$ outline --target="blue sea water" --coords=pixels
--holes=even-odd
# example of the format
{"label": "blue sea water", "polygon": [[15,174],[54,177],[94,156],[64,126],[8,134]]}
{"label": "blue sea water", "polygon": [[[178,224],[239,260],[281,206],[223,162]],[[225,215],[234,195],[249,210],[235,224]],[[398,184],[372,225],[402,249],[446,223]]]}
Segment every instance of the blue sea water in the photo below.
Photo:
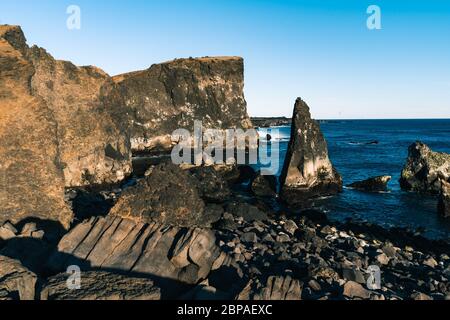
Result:
{"label": "blue sea water", "polygon": [[[434,120],[339,120],[321,121],[320,126],[328,144],[330,158],[334,165],[342,176],[345,185],[374,176],[385,175],[391,175],[392,179],[389,185],[389,193],[367,193],[345,188],[343,194],[315,201],[315,206],[326,212],[329,218],[342,221],[349,217],[356,220],[364,220],[387,227],[403,227],[424,230],[423,235],[428,237],[450,240],[450,219],[444,219],[437,214],[437,197],[417,194],[402,191],[398,182],[402,168],[406,161],[409,145],[418,140],[423,142],[430,146],[432,150],[450,153],[450,119],[438,119]],[[280,134],[274,138],[279,141],[280,163],[283,163],[290,137],[290,126],[259,129],[263,135],[268,131],[276,131]],[[366,144],[377,140],[379,144]]]}

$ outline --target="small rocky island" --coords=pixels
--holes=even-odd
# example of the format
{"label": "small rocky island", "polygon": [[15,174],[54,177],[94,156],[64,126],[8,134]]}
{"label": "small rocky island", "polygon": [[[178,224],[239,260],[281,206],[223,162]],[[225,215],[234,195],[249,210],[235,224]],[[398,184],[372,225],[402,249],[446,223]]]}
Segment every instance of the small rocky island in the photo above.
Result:
{"label": "small rocky island", "polygon": [[[96,67],[78,67],[69,62],[56,60],[42,48],[28,46],[20,27],[3,25],[0,32],[0,202],[0,300],[125,300],[139,299],[342,300],[360,299],[383,300],[450,300],[450,244],[444,241],[433,241],[400,228],[386,229],[369,223],[331,222],[323,212],[309,208],[310,198],[339,194],[342,190],[342,179],[328,157],[328,148],[318,123],[311,118],[307,104],[300,98],[295,102],[289,148],[280,182],[274,176],[264,176],[245,165],[178,166],[172,163],[166,153],[176,142],[170,138],[176,128],[192,128],[195,120],[200,118],[207,129],[251,128],[255,125],[248,116],[243,91],[243,59],[236,57],[213,57],[181,59],[152,66],[148,69],[112,77]],[[440,194],[439,211],[449,216],[449,155],[434,153],[418,142],[410,148],[410,156],[402,177],[404,189]],[[388,179],[382,177],[352,186],[371,191],[385,189]],[[74,289],[67,285],[67,279],[78,267],[82,285]],[[372,270],[380,271],[378,284]]]}

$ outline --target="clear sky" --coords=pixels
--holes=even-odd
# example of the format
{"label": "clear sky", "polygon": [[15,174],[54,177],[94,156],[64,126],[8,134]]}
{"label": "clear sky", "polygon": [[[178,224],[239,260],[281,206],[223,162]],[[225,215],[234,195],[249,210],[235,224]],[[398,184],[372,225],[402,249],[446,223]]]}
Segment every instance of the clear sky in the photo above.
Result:
{"label": "clear sky", "polygon": [[[450,118],[450,0],[409,1],[393,0],[306,0],[302,1],[236,0],[131,0],[127,1],[109,0],[20,0],[10,1],[0,0],[0,23],[17,24],[22,26],[30,44],[36,44],[45,48],[58,59],[70,60],[78,65],[97,65],[112,75],[147,68],[152,64],[175,58],[222,55],[237,55],[245,58],[245,91],[250,116],[291,116],[296,96],[302,97],[310,105],[314,117],[322,119],[339,118]],[[366,25],[368,5],[379,5],[381,12],[381,30],[369,30]],[[78,5],[81,10],[81,30],[69,30],[66,26],[68,5]]]}

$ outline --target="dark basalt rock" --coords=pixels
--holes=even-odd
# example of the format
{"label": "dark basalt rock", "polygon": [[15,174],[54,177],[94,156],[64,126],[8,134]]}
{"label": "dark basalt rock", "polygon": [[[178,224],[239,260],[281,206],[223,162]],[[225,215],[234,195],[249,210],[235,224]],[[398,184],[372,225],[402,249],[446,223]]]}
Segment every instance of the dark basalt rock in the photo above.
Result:
{"label": "dark basalt rock", "polygon": [[253,205],[247,203],[239,202],[231,202],[233,203],[228,204],[226,208],[226,211],[230,213],[234,216],[237,217],[241,217],[246,221],[262,221],[267,219],[268,218],[266,213],[262,211],[257,207]]}
{"label": "dark basalt rock", "polygon": [[450,216],[450,183],[446,182],[443,181],[442,184],[441,191],[439,196],[438,209],[439,214],[443,216],[444,217],[449,218]]}
{"label": "dark basalt rock", "polygon": [[149,279],[126,276],[107,272],[97,271],[81,272],[81,281],[79,289],[69,289],[67,283],[68,277],[67,273],[60,274],[52,277],[48,280],[41,292],[41,300],[161,300],[161,293],[159,288],[155,286],[153,281]]}
{"label": "dark basalt rock", "polygon": [[237,300],[301,300],[302,290],[302,286],[300,282],[296,279],[291,278],[291,276],[270,276],[264,285],[258,282],[250,281],[247,285],[237,297]]}
{"label": "dark basalt rock", "polygon": [[393,177],[389,176],[377,176],[379,177],[375,177],[360,181],[355,182],[347,186],[350,188],[362,191],[372,192],[376,192],[387,191],[388,183],[391,179]]}
{"label": "dark basalt rock", "polygon": [[132,147],[134,151],[148,151],[154,149],[170,149],[172,145],[170,136],[175,129],[186,128],[192,132],[195,120],[201,120],[204,128],[220,129],[237,128],[252,128],[251,122],[247,114],[243,91],[244,83],[243,72],[244,68],[243,59],[238,57],[206,57],[193,59],[178,59],[165,63],[152,65],[149,69],[116,76],[114,80],[118,83],[124,96],[126,107],[130,110],[132,130]]}
{"label": "dark basalt rock", "polygon": [[408,148],[408,158],[406,164],[403,169],[401,174],[400,183],[402,190],[421,192],[436,194],[440,192],[442,181],[450,181],[450,154],[438,152],[433,152],[428,146],[421,142],[416,142]]}
{"label": "dark basalt rock", "polygon": [[251,183],[251,189],[254,194],[259,197],[275,197],[276,195],[276,177],[271,175],[270,176],[264,175],[262,175],[258,172],[255,177]]}
{"label": "dark basalt rock", "polygon": [[222,174],[218,171],[212,166],[201,166],[191,170],[192,175],[199,181],[199,188],[200,196],[207,202],[218,203],[222,203],[226,201],[231,195],[231,191],[228,184],[225,180]]}
{"label": "dark basalt rock", "polygon": [[324,195],[331,195],[342,191],[342,180],[340,176],[329,160],[327,145],[319,126],[317,122],[311,119],[308,105],[298,97],[295,104],[291,132],[291,138],[283,168],[280,178],[281,192],[281,198],[289,204],[294,206],[301,205],[309,198]]}
{"label": "dark basalt rock", "polygon": [[163,294],[170,296],[183,289],[183,285],[197,284],[199,280],[207,278],[213,264],[220,255],[221,251],[215,244],[216,240],[214,233],[209,229],[195,228],[182,228],[153,222],[149,224],[136,222],[132,220],[109,216],[98,218],[93,218],[78,225],[63,237],[59,243],[56,251],[48,260],[48,267],[57,272],[62,272],[70,265],[78,265],[84,271],[95,269],[112,270],[128,275],[138,274],[143,276],[152,278],[162,290]]}
{"label": "dark basalt rock", "polygon": [[116,204],[110,211],[110,215],[123,217],[139,222],[156,222],[181,226],[205,226],[205,221],[203,215],[205,204],[201,198],[201,193],[199,190],[199,182],[187,172],[169,162],[158,165],[154,168],[148,176],[141,180],[134,186],[130,187],[123,192]]}

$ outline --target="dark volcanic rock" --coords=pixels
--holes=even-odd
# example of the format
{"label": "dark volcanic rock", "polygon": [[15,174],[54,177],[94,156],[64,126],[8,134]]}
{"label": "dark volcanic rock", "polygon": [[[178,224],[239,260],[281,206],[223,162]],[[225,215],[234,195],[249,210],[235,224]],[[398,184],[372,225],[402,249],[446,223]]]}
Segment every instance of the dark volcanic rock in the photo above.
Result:
{"label": "dark volcanic rock", "polygon": [[237,217],[241,217],[246,221],[257,221],[266,220],[268,215],[257,207],[247,203],[237,202],[231,202],[227,207],[227,212],[231,213],[233,216]]}
{"label": "dark volcanic rock", "polygon": [[44,287],[41,292],[41,300],[159,300],[161,297],[160,289],[154,285],[152,280],[144,278],[129,277],[122,275],[105,272],[95,271],[81,273],[81,283],[79,289],[69,289],[67,283],[69,275],[65,273],[54,276],[50,278]]}
{"label": "dark volcanic rock", "polygon": [[188,284],[196,284],[207,277],[215,261],[220,256],[220,250],[215,243],[216,238],[212,230],[197,228],[182,228],[155,223],[137,223],[132,220],[109,216],[105,218],[93,218],[78,225],[62,238],[54,255],[49,258],[48,263],[52,270],[60,272],[70,265],[79,265],[83,271],[95,268],[110,270],[116,270],[130,275],[137,274],[152,278],[163,290],[171,292],[177,285]]}
{"label": "dark volcanic rock", "polygon": [[192,175],[199,181],[199,187],[200,195],[206,202],[221,203],[226,201],[231,195],[231,191],[228,184],[225,180],[222,174],[218,171],[212,166],[201,166],[191,170]]}
{"label": "dark volcanic rock", "polygon": [[450,217],[450,183],[444,182],[443,180],[441,190],[439,197],[438,208],[439,215],[440,214],[445,217]]}
{"label": "dark volcanic rock", "polygon": [[262,285],[251,280],[238,296],[236,300],[301,300],[302,287],[299,281],[288,276],[270,276],[267,280],[266,284]]}
{"label": "dark volcanic rock", "polygon": [[0,255],[0,300],[34,300],[37,280],[37,276],[21,265],[19,261]]}
{"label": "dark volcanic rock", "polygon": [[408,157],[407,162],[401,173],[400,184],[403,190],[420,192],[424,192],[436,194],[440,193],[441,181],[450,181],[450,154],[434,152],[426,145],[421,142],[416,142],[409,147],[408,152]]}
{"label": "dark volcanic rock", "polygon": [[282,173],[280,177],[281,193],[282,199],[291,205],[299,205],[303,204],[304,200],[315,196],[335,194],[342,190],[342,180],[340,176],[329,160],[327,145],[319,126],[317,122],[311,119],[309,108],[304,101],[298,98],[295,103],[291,133],[291,137]]}
{"label": "dark volcanic rock", "polygon": [[170,137],[173,131],[180,128],[186,128],[192,132],[195,120],[201,120],[204,128],[220,129],[237,128],[248,128],[252,126],[246,110],[246,103],[243,93],[243,73],[244,67],[242,58],[236,57],[206,57],[194,59],[178,59],[165,63],[153,65],[149,69],[117,76],[113,79],[119,84],[124,95],[126,107],[130,109],[132,129],[132,149],[138,151],[171,148],[172,142]]}
{"label": "dark volcanic rock", "polygon": [[258,172],[255,177],[251,183],[251,189],[253,193],[257,196],[262,197],[275,197],[276,195],[276,180],[275,176],[269,175],[270,176],[264,175],[262,175]]}
{"label": "dark volcanic rock", "polygon": [[149,175],[135,185],[125,190],[114,207],[110,211],[111,215],[132,219],[138,222],[149,222],[154,221],[165,224],[169,224],[181,226],[196,226],[208,225],[203,216],[205,205],[198,190],[198,181],[177,166],[170,163],[164,163],[155,167]]}
{"label": "dark volcanic rock", "polygon": [[44,220],[58,221],[65,229],[69,227],[73,215],[64,201],[64,177],[60,162],[60,150],[57,132],[58,124],[54,114],[40,97],[32,95],[30,80],[35,72],[34,66],[27,58],[28,49],[24,35],[19,27],[9,26],[0,26],[0,156],[1,160],[0,169],[0,224],[9,221],[15,224],[29,217],[35,217]]}
{"label": "dark volcanic rock", "polygon": [[284,126],[291,125],[292,121],[292,119],[284,117],[253,117],[251,118],[252,124],[256,127],[265,127]]}
{"label": "dark volcanic rock", "polygon": [[392,177],[390,176],[380,176],[376,177],[370,178],[369,179],[352,183],[352,184],[348,185],[348,187],[354,189],[362,191],[373,192],[387,191],[387,186]]}

